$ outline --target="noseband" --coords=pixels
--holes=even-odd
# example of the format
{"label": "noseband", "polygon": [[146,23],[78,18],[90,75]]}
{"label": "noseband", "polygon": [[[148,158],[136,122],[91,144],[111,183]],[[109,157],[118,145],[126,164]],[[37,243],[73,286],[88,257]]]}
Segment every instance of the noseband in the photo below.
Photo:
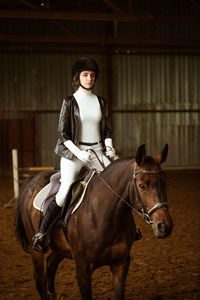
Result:
{"label": "noseband", "polygon": [[162,169],[156,170],[158,171],[142,170],[140,169],[136,170],[136,165],[135,164],[133,176],[133,181],[134,189],[136,197],[136,201],[141,204],[141,210],[136,210],[135,208],[135,211],[145,219],[148,224],[152,224],[154,222],[151,220],[151,216],[153,213],[161,208],[168,208],[168,205],[166,201],[160,202],[160,201],[155,204],[148,210],[146,208],[141,198],[137,189],[136,182],[138,173],[139,174],[152,174],[154,175],[162,173],[163,171]]}

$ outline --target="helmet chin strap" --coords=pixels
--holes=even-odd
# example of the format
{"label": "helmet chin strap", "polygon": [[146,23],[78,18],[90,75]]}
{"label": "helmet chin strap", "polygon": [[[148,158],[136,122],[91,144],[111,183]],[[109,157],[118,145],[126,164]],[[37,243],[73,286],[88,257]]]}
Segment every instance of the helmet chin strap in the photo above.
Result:
{"label": "helmet chin strap", "polygon": [[84,87],[81,83],[79,85],[84,89],[89,91],[93,89],[94,85],[90,88],[88,88]]}

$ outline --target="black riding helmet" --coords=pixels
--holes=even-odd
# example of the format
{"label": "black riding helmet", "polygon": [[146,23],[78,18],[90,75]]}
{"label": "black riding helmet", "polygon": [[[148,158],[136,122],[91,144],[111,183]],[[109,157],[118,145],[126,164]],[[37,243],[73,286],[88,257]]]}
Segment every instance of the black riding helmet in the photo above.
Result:
{"label": "black riding helmet", "polygon": [[99,68],[98,65],[95,60],[92,59],[87,57],[81,57],[75,62],[72,68],[72,77],[77,73],[88,70],[96,72],[95,73],[97,78],[99,72]]}

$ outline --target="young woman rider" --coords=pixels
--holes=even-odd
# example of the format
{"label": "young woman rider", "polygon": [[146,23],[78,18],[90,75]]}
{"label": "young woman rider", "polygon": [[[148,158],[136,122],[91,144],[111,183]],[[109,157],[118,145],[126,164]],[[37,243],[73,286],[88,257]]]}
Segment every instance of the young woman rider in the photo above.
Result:
{"label": "young woman rider", "polygon": [[[59,119],[58,130],[58,141],[55,149],[55,153],[61,156],[60,164],[61,176],[61,183],[60,188],[53,201],[49,205],[46,214],[41,223],[40,228],[33,238],[33,249],[41,252],[45,252],[47,247],[45,246],[46,236],[50,226],[57,218],[60,214],[70,187],[83,166],[90,168],[94,168],[102,171],[102,163],[105,167],[110,164],[109,158],[114,157],[115,153],[113,146],[112,139],[111,124],[105,100],[101,97],[95,95],[93,89],[99,73],[99,68],[95,60],[87,57],[82,57],[73,65],[72,74],[72,85],[75,91],[73,95],[64,100],[62,106]],[[105,154],[103,153],[104,147],[106,150]],[[95,154],[97,154],[99,161]],[[91,149],[96,152],[90,151]]]}

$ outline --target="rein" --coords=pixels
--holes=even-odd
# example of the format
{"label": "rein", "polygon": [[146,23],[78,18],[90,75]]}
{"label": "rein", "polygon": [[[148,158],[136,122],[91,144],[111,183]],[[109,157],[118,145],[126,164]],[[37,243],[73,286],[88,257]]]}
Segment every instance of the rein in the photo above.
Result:
{"label": "rein", "polygon": [[129,207],[137,212],[137,210],[124,199],[107,183],[102,177],[100,174],[100,171],[96,170],[96,173],[98,176],[110,190],[120,199],[129,206]]}
{"label": "rein", "polygon": [[[85,151],[89,151],[93,153],[96,157],[102,168],[105,169],[105,165],[99,158],[96,152],[92,149],[89,149]],[[112,159],[109,158],[110,162],[112,162]]]}
{"label": "rein", "polygon": [[167,205],[166,201],[162,202],[158,202],[154,205],[148,210],[146,209],[142,200],[138,192],[136,184],[136,177],[137,175],[142,173],[145,174],[159,174],[164,171],[161,169],[157,171],[140,170],[136,170],[136,166],[138,165],[135,165],[133,176],[134,189],[136,197],[136,200],[140,203],[141,207],[141,210],[138,210],[129,203],[122,197],[105,181],[100,174],[101,173],[97,170],[96,169],[96,173],[98,176],[111,191],[121,200],[128,206],[132,209],[139,215],[143,217],[148,224],[153,224],[153,221],[151,220],[151,216],[153,213],[161,208],[168,208],[168,203]]}

